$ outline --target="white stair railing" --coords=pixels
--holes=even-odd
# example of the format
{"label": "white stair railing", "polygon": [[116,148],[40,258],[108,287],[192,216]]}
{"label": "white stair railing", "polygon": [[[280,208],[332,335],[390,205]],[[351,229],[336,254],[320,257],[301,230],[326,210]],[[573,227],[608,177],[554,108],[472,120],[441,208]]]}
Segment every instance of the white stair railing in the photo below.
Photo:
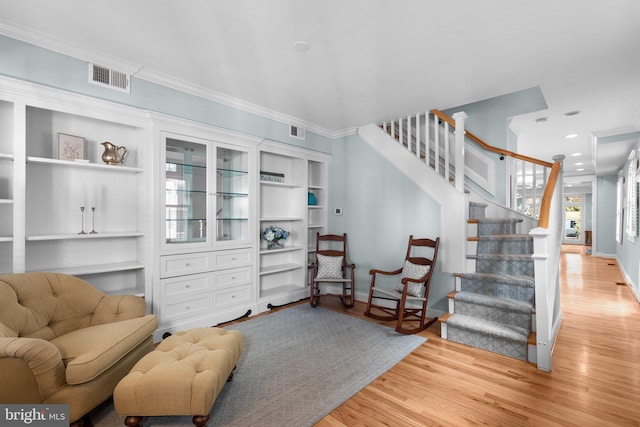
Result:
{"label": "white stair railing", "polygon": [[[455,125],[451,126],[448,121],[443,121],[431,111],[424,111],[413,116],[409,116],[382,123],[380,127],[408,151],[461,191],[463,190],[464,168],[463,150],[464,144],[464,120],[467,116],[463,113],[457,113]],[[460,169],[455,167],[461,165]]]}
{"label": "white stair railing", "polygon": [[[388,134],[408,151],[430,167],[458,190],[463,191],[465,176],[474,176],[477,159],[465,162],[464,151],[465,144],[471,144],[487,153],[497,153],[500,160],[506,160],[505,179],[508,184],[507,188],[506,207],[536,219],[540,216],[541,199],[547,184],[551,163],[545,162],[505,150],[490,146],[479,138],[464,129],[464,123],[467,116],[464,112],[455,113],[452,118],[437,110],[431,110],[385,122],[379,125]],[[496,168],[495,164],[483,164],[483,168]]]}
{"label": "white stair railing", "polygon": [[490,146],[464,128],[465,113],[455,113],[453,119],[437,110],[433,110],[379,124],[385,132],[459,191],[463,191],[464,179],[468,167],[465,163],[464,145],[472,142],[485,151],[499,154],[499,160],[507,160],[505,175],[508,184],[507,208],[532,217],[534,221],[539,219],[538,227],[533,228],[529,233],[534,240],[535,290],[536,318],[536,357],[538,368],[545,371],[551,371],[551,358],[554,344],[561,323],[562,313],[560,308],[559,269],[562,223],[562,188],[561,157],[555,158],[554,164]]}
{"label": "white stair railing", "polygon": [[529,231],[534,241],[534,252],[532,256],[534,260],[535,278],[536,328],[536,347],[538,368],[545,371],[551,371],[552,365],[552,351],[562,320],[562,314],[560,306],[560,278],[559,265],[562,234],[562,194],[563,182],[560,163],[564,155],[553,159],[557,161],[552,168],[548,187],[545,188],[544,203],[550,206],[542,206],[540,222],[540,226]]}

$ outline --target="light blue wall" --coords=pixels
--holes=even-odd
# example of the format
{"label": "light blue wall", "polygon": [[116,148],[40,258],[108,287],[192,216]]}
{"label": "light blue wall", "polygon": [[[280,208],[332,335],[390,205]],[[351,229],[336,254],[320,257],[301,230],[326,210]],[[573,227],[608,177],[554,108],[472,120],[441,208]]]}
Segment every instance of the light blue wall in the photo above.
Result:
{"label": "light blue wall", "polygon": [[[305,142],[289,137],[287,124],[231,108],[221,104],[132,77],[131,95],[92,85],[87,82],[87,66],[85,62],[0,35],[0,74],[127,105],[193,120],[232,130],[327,153],[333,153],[329,173],[330,213],[336,207],[341,207],[344,213],[341,217],[329,213],[329,231],[333,233],[348,232],[351,261],[357,264],[356,273],[357,277],[356,290],[361,293],[368,292],[370,268],[393,269],[400,267],[404,258],[409,234],[434,238],[439,235],[440,209],[436,203],[358,137],[354,136],[333,140],[307,131]],[[428,305],[447,312],[446,294],[452,290],[454,285],[451,277],[435,275]]]}
{"label": "light blue wall", "polygon": [[602,255],[615,255],[616,251],[615,230],[616,232],[616,190],[617,176],[603,176],[597,178],[597,200],[596,213],[597,223],[594,231],[596,235],[594,253]]}
{"label": "light blue wall", "polygon": [[306,132],[306,139],[302,141],[289,136],[288,124],[283,123],[232,108],[203,98],[188,94],[133,77],[131,81],[131,93],[127,94],[88,83],[88,67],[86,62],[0,35],[0,74],[11,77],[78,93],[139,108],[158,112],[192,120],[252,135],[328,153],[331,149],[333,140],[310,132]]}
{"label": "light blue wall", "polygon": [[584,198],[585,202],[585,206],[584,210],[585,216],[585,225],[584,229],[587,230],[593,230],[592,218],[593,202],[592,193],[587,193]]}
{"label": "light blue wall", "polygon": [[[385,270],[393,270],[402,267],[409,236],[436,238],[440,231],[440,206],[359,137],[355,135],[334,143],[333,156],[329,171],[329,232],[340,234],[347,231],[351,262],[356,264],[356,291],[363,293],[368,293],[370,279],[369,270],[373,268]],[[447,293],[454,289],[453,277],[434,273],[429,300],[429,307],[447,312]],[[338,216],[333,214],[335,208],[342,208],[344,215]]]}
{"label": "light blue wall", "polygon": [[[465,122],[465,128],[488,144],[497,148],[503,148],[513,151],[517,151],[515,136],[509,128],[509,118],[518,115],[542,110],[548,108],[540,87],[532,88],[445,110],[443,111],[451,116],[456,112],[464,111],[468,116]],[[501,177],[505,177],[506,162],[497,160],[496,165],[496,178],[495,201],[504,205],[506,201],[506,180]],[[500,157],[496,154],[488,153],[489,156]]]}

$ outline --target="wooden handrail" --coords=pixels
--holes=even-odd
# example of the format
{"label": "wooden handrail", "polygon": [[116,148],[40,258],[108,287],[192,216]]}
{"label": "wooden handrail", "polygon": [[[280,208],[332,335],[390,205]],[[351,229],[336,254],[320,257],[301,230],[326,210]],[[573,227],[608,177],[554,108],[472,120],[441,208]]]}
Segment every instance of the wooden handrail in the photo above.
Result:
{"label": "wooden handrail", "polygon": [[556,162],[552,165],[550,174],[543,195],[540,208],[540,213],[538,225],[542,228],[548,228],[550,213],[551,203],[559,174],[561,169],[561,162]]}
{"label": "wooden handrail", "polygon": [[[465,129],[465,135],[486,150],[511,157],[520,160],[551,168],[550,174],[548,178],[541,202],[539,219],[538,224],[540,228],[548,228],[550,213],[551,203],[557,181],[561,168],[561,162],[556,162],[552,163],[520,154],[507,150],[499,149],[489,145],[481,139]],[[455,120],[440,110],[434,109],[430,112],[440,119],[446,122],[455,129]]]}
{"label": "wooden handrail", "polygon": [[[539,165],[551,168],[554,164],[545,161],[513,152],[509,150],[496,148],[486,143],[481,139],[465,129],[465,135],[486,150],[517,159],[522,160]],[[440,119],[446,122],[451,126],[455,128],[455,122],[451,117],[437,109],[434,109],[430,112]]]}

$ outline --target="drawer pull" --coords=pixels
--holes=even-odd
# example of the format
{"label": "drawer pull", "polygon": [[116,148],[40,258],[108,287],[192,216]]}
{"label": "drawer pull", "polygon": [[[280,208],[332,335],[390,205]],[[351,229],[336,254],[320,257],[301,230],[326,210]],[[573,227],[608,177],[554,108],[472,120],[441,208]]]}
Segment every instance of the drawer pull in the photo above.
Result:
{"label": "drawer pull", "polygon": [[234,276],[231,277],[232,280],[236,280],[236,277]]}
{"label": "drawer pull", "polygon": [[187,262],[186,261],[185,266],[189,267],[187,266],[190,266],[190,264],[191,263]]}
{"label": "drawer pull", "polygon": [[190,310],[190,306],[186,306],[185,308],[186,310]]}
{"label": "drawer pull", "polygon": [[188,284],[184,286],[187,288],[190,288],[190,285]]}

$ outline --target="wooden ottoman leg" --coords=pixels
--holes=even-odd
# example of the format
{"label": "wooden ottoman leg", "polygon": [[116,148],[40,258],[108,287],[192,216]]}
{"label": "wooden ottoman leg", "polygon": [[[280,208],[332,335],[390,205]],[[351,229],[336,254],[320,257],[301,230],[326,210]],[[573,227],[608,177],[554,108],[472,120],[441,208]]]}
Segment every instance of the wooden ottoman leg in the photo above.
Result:
{"label": "wooden ottoman leg", "polygon": [[198,427],[205,427],[209,419],[209,415],[195,415],[192,420],[193,424]]}
{"label": "wooden ottoman leg", "polygon": [[124,424],[129,427],[139,427],[141,422],[142,421],[144,417],[140,416],[127,416],[125,419]]}

